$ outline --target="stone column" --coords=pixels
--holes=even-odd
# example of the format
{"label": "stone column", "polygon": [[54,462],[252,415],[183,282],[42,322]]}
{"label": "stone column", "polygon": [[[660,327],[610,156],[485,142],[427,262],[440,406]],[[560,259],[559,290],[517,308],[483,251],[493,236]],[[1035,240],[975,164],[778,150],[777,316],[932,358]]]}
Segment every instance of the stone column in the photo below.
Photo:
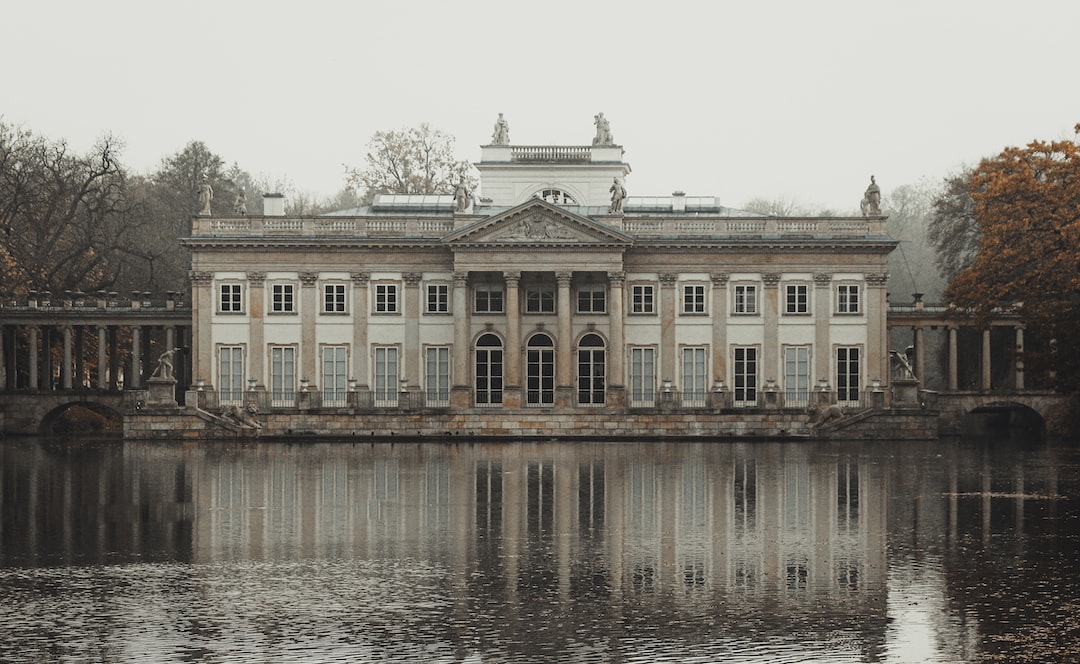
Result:
{"label": "stone column", "polygon": [[988,392],[991,388],[991,332],[990,328],[985,328],[982,333],[981,379],[981,389]]}
{"label": "stone column", "polygon": [[74,328],[75,339],[74,340],[74,349],[75,353],[74,360],[74,372],[73,377],[75,386],[80,389],[85,386],[83,380],[85,373],[85,326],[80,325]]}
{"label": "stone column", "polygon": [[142,384],[141,377],[142,351],[142,326],[135,325],[131,327],[132,339],[131,348],[130,375],[126,377],[125,384],[128,389],[140,389]]}
{"label": "stone column", "polygon": [[670,380],[678,384],[675,342],[676,314],[678,297],[676,290],[678,275],[674,273],[663,273],[659,275],[660,289],[660,301],[659,305],[661,329],[659,356],[658,377],[661,381]]}
{"label": "stone column", "polygon": [[265,385],[264,364],[266,351],[264,341],[265,301],[264,297],[266,273],[253,271],[246,274],[248,285],[249,339],[248,364],[248,377],[256,379],[258,385]]}
{"label": "stone column", "polygon": [[[195,379],[203,378],[208,381],[214,376],[213,365],[214,360],[212,326],[214,311],[214,301],[212,289],[214,273],[206,271],[192,271],[190,275],[192,286],[192,374]],[[116,373],[114,365],[110,383],[115,385]],[[116,357],[114,343],[112,358]]]}
{"label": "stone column", "polygon": [[958,351],[957,342],[958,330],[956,326],[948,326],[948,366],[947,389],[954,392],[958,390]]}
{"label": "stone column", "polygon": [[454,272],[453,280],[452,308],[454,319],[454,336],[451,401],[454,408],[467,408],[471,402],[469,359],[471,355],[469,340],[470,310],[468,303],[468,272]]}
{"label": "stone column", "polygon": [[507,338],[506,342],[505,365],[504,399],[503,406],[509,408],[514,408],[522,406],[522,393],[521,364],[522,360],[521,331],[521,318],[519,292],[520,272],[503,272],[506,292],[506,302]]}
{"label": "stone column", "polygon": [[1014,328],[1015,334],[1015,347],[1014,378],[1016,390],[1025,390],[1024,377],[1023,345],[1024,343],[1024,329],[1021,325]]}
{"label": "stone column", "polygon": [[727,379],[726,367],[727,353],[727,320],[728,316],[727,291],[729,277],[728,273],[715,273],[711,275],[712,287],[712,377],[714,381]]}
{"label": "stone column", "polygon": [[29,337],[28,344],[28,371],[29,389],[34,390],[39,389],[39,330],[35,325],[28,328]]}
{"label": "stone column", "polygon": [[402,308],[404,316],[404,328],[402,370],[406,383],[410,390],[419,389],[420,377],[423,373],[423,359],[420,346],[419,324],[422,298],[421,299],[420,286],[422,279],[422,272],[407,272],[402,274],[404,285],[404,299]]}
{"label": "stone column", "polygon": [[72,376],[72,364],[73,360],[72,345],[72,327],[69,325],[64,325],[62,329],[62,337],[63,357],[61,369],[61,385],[64,390],[71,390],[73,385]]}
{"label": "stone column", "polygon": [[925,387],[925,353],[924,328],[921,326],[914,326],[913,333],[915,356],[915,367],[914,365],[915,376],[923,387]]}
{"label": "stone column", "polygon": [[16,358],[15,346],[18,328],[16,326],[6,325],[3,328],[3,351],[5,374],[5,389],[10,390],[14,390],[17,385]]}
{"label": "stone column", "polygon": [[572,401],[571,396],[574,392],[573,349],[570,287],[572,279],[572,272],[556,272],[557,288],[557,301],[558,331],[556,379],[556,405],[565,407],[571,405]]}
{"label": "stone column", "polygon": [[97,333],[97,374],[96,387],[100,390],[107,390],[109,387],[108,383],[107,348],[107,328],[103,325],[98,325],[96,329]]}
{"label": "stone column", "polygon": [[831,374],[831,346],[830,342],[831,294],[832,275],[827,273],[818,273],[813,276],[815,286],[814,305],[815,341],[813,352],[814,373],[809,378],[812,387],[817,379],[825,378],[828,383],[832,383]]}
{"label": "stone column", "polygon": [[[780,368],[779,361],[779,336],[778,332],[779,302],[778,286],[781,278],[781,273],[768,273],[763,275],[763,282],[764,286],[763,301],[764,337],[763,341],[762,358],[759,368],[761,384],[766,384],[769,378],[775,379]],[[762,390],[765,395],[768,400],[768,390]]]}
{"label": "stone column", "polygon": [[888,273],[869,273],[864,275],[867,288],[865,303],[865,310],[867,318],[867,343],[865,363],[867,374],[870,378],[880,377],[887,382],[891,376],[890,367],[887,316],[888,305],[886,288],[888,281]]}
{"label": "stone column", "polygon": [[609,315],[610,335],[609,368],[607,380],[607,404],[612,407],[621,408],[626,405],[626,398],[625,387],[627,383],[627,378],[625,370],[624,309],[625,297],[624,292],[625,272],[608,272],[608,277],[610,288],[610,310]]}
{"label": "stone column", "polygon": [[369,391],[368,374],[368,361],[369,357],[368,340],[368,319],[370,314],[369,301],[369,286],[370,274],[365,272],[351,272],[350,277],[353,286],[352,293],[353,336],[352,343],[352,378],[356,378],[359,391],[365,392]]}
{"label": "stone column", "polygon": [[316,324],[320,303],[320,299],[317,290],[318,273],[306,271],[300,273],[301,289],[300,305],[301,311],[301,329],[299,378],[309,380],[309,390],[318,389],[318,365],[316,335]]}

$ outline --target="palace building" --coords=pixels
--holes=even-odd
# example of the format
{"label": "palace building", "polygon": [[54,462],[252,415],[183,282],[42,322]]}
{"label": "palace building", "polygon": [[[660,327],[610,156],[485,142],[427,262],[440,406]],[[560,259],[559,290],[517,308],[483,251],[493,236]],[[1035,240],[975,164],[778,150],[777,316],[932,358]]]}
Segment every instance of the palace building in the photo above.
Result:
{"label": "palace building", "polygon": [[281,197],[267,197],[264,216],[202,214],[194,218],[191,237],[184,240],[192,255],[193,377],[222,403],[239,403],[256,393],[261,410],[304,408],[376,413],[406,408],[492,419],[543,411],[549,417],[602,412],[632,422],[635,412],[804,408],[822,393],[843,406],[869,405],[869,387],[889,382],[885,261],[894,246],[875,200],[865,201],[863,216],[794,218],[757,214],[727,207],[715,197],[626,195],[631,167],[603,124],[591,146],[513,146],[501,117],[491,144],[481,147],[479,191],[427,196],[381,195],[369,206],[318,217],[285,217]]}

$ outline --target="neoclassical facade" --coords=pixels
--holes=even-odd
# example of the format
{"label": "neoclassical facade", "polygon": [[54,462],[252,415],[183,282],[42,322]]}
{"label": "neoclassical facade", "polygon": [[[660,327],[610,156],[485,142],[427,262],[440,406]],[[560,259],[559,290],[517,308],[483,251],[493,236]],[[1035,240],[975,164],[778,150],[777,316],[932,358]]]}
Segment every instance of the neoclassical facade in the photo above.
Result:
{"label": "neoclassical facade", "polygon": [[516,146],[497,128],[492,145],[482,146],[480,191],[464,196],[378,196],[370,206],[319,217],[286,217],[270,197],[265,216],[196,216],[186,244],[192,255],[193,309],[193,374],[224,403],[258,392],[270,408],[291,408],[301,394],[317,395],[319,407],[399,408],[403,404],[486,415],[495,410],[538,408],[567,414],[593,408],[630,412],[666,403],[675,409],[803,406],[819,391],[844,405],[866,404],[871,384],[888,383],[886,260],[896,243],[887,236],[883,216],[791,218],[755,214],[727,207],[711,196],[634,196],[622,147],[600,141],[584,146]]}

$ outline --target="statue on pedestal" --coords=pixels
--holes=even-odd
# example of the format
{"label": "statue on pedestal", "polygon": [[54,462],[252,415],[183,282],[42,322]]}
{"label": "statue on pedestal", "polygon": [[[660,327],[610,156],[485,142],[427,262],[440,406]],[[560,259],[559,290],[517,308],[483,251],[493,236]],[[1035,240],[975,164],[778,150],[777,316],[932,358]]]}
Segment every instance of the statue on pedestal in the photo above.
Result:
{"label": "statue on pedestal", "polygon": [[611,193],[611,203],[608,212],[614,214],[623,212],[623,202],[627,195],[627,191],[617,177],[613,179],[613,185],[608,189]]}
{"label": "statue on pedestal", "polygon": [[213,196],[213,190],[211,186],[208,182],[204,182],[199,187],[199,200],[200,210],[198,214],[201,215],[207,216],[211,215],[211,209],[210,207]]}
{"label": "statue on pedestal", "polygon": [[503,113],[499,113],[495,126],[492,138],[492,145],[509,145],[509,129],[508,122],[503,118]]}
{"label": "statue on pedestal", "polygon": [[860,204],[861,211],[864,216],[876,216],[881,214],[881,192],[879,187],[876,183],[875,178],[872,174],[870,184],[865,191],[864,196]]}
{"label": "statue on pedestal", "polygon": [[609,123],[602,112],[593,117],[596,128],[596,134],[592,142],[593,146],[609,146],[614,144],[614,140],[611,132]]}

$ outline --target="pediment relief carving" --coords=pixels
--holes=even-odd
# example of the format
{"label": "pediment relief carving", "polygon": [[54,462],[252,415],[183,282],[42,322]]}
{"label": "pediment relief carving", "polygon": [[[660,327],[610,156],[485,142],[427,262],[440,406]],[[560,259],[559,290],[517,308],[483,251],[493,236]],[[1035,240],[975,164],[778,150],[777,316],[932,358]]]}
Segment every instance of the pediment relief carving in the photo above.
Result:
{"label": "pediment relief carving", "polygon": [[533,202],[499,217],[492,219],[471,229],[463,229],[447,239],[452,243],[481,244],[546,244],[550,245],[571,244],[602,244],[623,245],[632,241],[618,230],[605,228],[600,224],[584,217],[577,217],[540,202]]}

